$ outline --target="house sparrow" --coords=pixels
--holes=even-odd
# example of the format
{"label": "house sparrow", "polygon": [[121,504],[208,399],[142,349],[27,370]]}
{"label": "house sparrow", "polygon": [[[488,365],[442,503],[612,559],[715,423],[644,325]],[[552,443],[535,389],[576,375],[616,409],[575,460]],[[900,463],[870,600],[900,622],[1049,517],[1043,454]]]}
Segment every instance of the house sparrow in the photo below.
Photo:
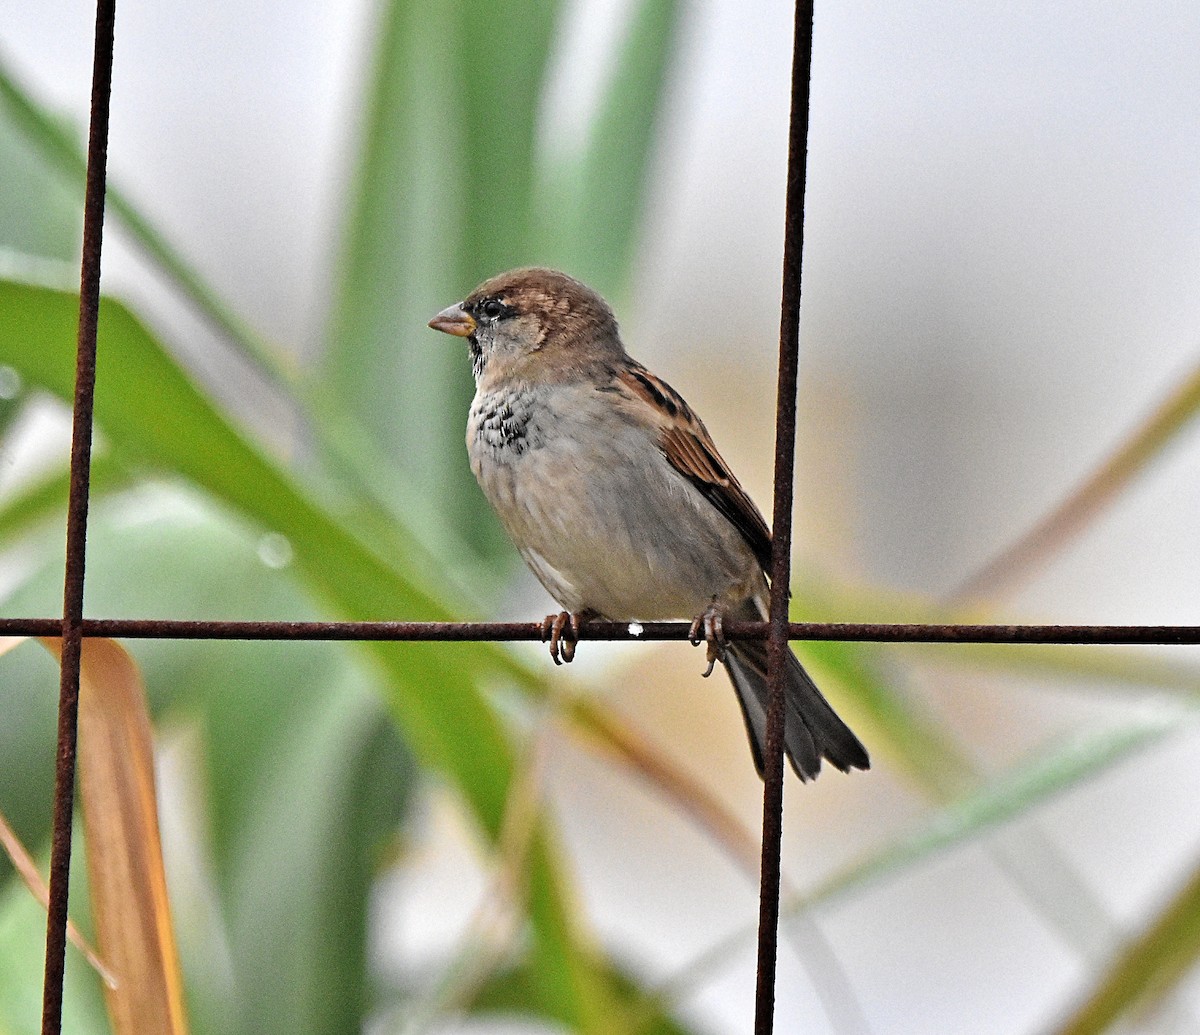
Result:
{"label": "house sparrow", "polygon": [[[768,693],[766,642],[722,640],[721,618],[758,622],[766,619],[771,540],[766,522],[717,451],[708,431],[680,395],[626,353],[611,309],[600,296],[580,282],[550,269],[526,268],[500,274],[430,320],[431,328],[467,339],[477,390],[469,414],[466,440],[473,473],[524,560],[564,611],[545,620],[555,662],[572,658],[580,618],[660,620],[694,618],[693,643],[702,628],[709,643],[709,672],[715,658],[723,662],[738,695],[757,769],[762,775]],[[788,651],[785,751],[801,780],[817,776],[823,757],[840,770],[870,767],[865,748],[832,709],[793,654]]]}

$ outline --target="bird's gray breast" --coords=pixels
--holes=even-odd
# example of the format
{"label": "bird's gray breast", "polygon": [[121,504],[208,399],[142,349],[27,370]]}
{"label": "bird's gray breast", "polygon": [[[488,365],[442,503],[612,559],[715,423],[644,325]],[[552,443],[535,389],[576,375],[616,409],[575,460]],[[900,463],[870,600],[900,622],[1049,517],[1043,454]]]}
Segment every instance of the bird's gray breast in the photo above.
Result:
{"label": "bird's gray breast", "polygon": [[468,427],[468,445],[473,454],[479,450],[498,456],[518,457],[530,450],[541,448],[544,443],[544,436],[540,421],[536,419],[537,409],[533,393],[528,390],[511,391],[478,396],[472,406]]}
{"label": "bird's gray breast", "polygon": [[467,436],[473,471],[507,531],[533,571],[559,603],[570,610],[590,609],[617,618],[680,618],[697,615],[714,597],[744,597],[748,583],[761,576],[753,555],[731,523],[666,461],[648,426],[626,418],[607,397],[584,386],[543,387],[539,393],[526,389],[479,394],[472,407]]}

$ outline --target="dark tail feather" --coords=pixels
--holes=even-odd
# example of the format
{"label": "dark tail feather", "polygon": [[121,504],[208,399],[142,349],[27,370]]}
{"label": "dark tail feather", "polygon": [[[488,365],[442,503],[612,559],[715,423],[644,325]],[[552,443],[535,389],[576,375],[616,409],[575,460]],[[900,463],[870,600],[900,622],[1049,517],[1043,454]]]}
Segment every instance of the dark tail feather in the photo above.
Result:
{"label": "dark tail feather", "polygon": [[[844,772],[854,768],[867,770],[870,765],[868,754],[856,736],[834,711],[793,654],[789,649],[785,698],[786,702],[785,751],[793,768],[801,780],[815,778],[820,771],[822,757]],[[757,770],[762,775],[766,736],[766,715],[768,699],[766,642],[738,641],[727,645],[725,665],[737,694],[745,721]]]}

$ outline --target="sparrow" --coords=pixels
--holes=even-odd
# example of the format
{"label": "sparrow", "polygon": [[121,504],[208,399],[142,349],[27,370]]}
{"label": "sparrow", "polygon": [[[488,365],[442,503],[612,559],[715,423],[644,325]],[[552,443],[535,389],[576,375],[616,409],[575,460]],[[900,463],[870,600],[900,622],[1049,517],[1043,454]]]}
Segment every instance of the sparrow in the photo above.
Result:
{"label": "sparrow", "polygon": [[[428,322],[432,328],[466,340],[477,390],[468,415],[466,442],[472,471],[514,545],[539,581],[564,610],[544,623],[555,663],[572,658],[581,619],[600,618],[616,621],[693,619],[692,642],[709,641],[709,673],[720,659],[736,690],[758,773],[763,773],[767,702],[767,650],[765,641],[724,641],[721,620],[760,621],[767,619],[771,534],[763,517],[719,453],[707,429],[679,393],[627,354],[612,310],[599,294],[563,273],[543,268],[522,268],[496,275]],[[868,754],[789,650],[787,663],[785,749],[793,769],[803,781],[818,776],[823,758],[842,771],[870,768]]]}

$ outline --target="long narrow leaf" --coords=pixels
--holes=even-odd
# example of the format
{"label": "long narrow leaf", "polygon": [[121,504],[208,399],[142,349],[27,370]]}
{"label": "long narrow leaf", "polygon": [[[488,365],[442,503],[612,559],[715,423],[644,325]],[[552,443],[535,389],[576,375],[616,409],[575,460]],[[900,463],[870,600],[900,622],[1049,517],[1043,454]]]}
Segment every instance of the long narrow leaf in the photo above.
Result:
{"label": "long narrow leaf", "polygon": [[[1200,689],[1200,666],[1153,648],[1044,644],[936,644],[910,643],[886,645],[886,654],[898,657],[918,657],[924,662],[1026,676],[1035,675],[1057,680],[1085,681],[1089,683],[1197,693]],[[931,623],[984,622],[989,616],[977,607],[950,606],[910,593],[902,593],[861,584],[842,584],[810,577],[794,585],[794,598],[804,603],[804,614],[793,613],[794,620],[863,622]]]}
{"label": "long narrow leaf", "polygon": [[[116,1035],[186,1035],[187,1028],[181,972],[174,938],[158,824],[152,739],[144,689],[136,665],[120,645],[109,639],[90,639],[83,642],[80,681],[79,771],[92,903],[100,950],[116,978],[104,991]],[[42,640],[49,650],[60,656],[60,640]]]}
{"label": "long narrow leaf", "polygon": [[[101,354],[97,390],[97,417],[115,451],[128,461],[181,475],[292,542],[299,563],[330,600],[349,613],[362,617],[448,618],[451,612],[429,587],[435,573],[413,571],[406,552],[382,559],[348,533],[334,516],[319,508],[295,481],[248,443],[195,387],[172,358],[128,309],[113,300],[104,300],[101,317]],[[32,383],[66,399],[71,395],[76,298],[70,293],[12,281],[0,281],[0,361],[11,365]],[[504,651],[487,644],[465,649],[460,658],[472,672],[499,671],[528,683],[533,678]]]}
{"label": "long narrow leaf", "polygon": [[[159,267],[172,279],[210,320],[251,360],[285,385],[292,379],[279,354],[267,346],[223,301],[117,185],[109,183],[106,190],[106,205]],[[22,87],[0,56],[0,104],[62,178],[77,188],[71,196],[81,197],[86,171],[86,156],[77,135],[68,124],[57,118]],[[63,258],[74,258],[73,252]]]}
{"label": "long narrow leaf", "polygon": [[[781,905],[781,915],[785,924],[801,913],[833,904],[878,882],[902,874],[913,866],[983,838],[1120,761],[1153,744],[1173,728],[1169,722],[1150,722],[1131,729],[1103,733],[1071,741],[1055,752],[1037,757],[978,791],[941,808],[923,828],[873,852],[803,894],[791,897]],[[659,994],[666,1003],[677,1001],[730,961],[751,942],[755,929],[746,927],[725,938],[672,978]]]}
{"label": "long narrow leaf", "polygon": [[628,287],[647,191],[649,171],[671,63],[675,53],[683,5],[675,0],[643,0],[635,6],[621,44],[614,69],[582,153],[561,159],[546,171],[539,213],[544,236],[541,261],[567,269],[611,298],[622,298]]}
{"label": "long narrow leaf", "polygon": [[1083,684],[1092,692],[1104,689],[1129,693],[1168,691],[1194,697],[1200,694],[1200,666],[1152,648],[1043,644],[964,644],[918,644],[888,647],[897,656],[919,658],[923,663],[949,669],[965,669],[1005,676],[1028,677]]}
{"label": "long narrow leaf", "polygon": [[954,594],[959,600],[998,595],[1011,590],[1067,545],[1154,460],[1158,458],[1200,412],[1200,366],[1196,366],[1116,448],[1103,462],[1043,518],[962,585]]}
{"label": "long narrow leaf", "polygon": [[889,676],[880,664],[878,652],[860,644],[829,641],[804,645],[802,657],[814,665],[822,681],[836,680],[871,719],[873,739],[886,741],[888,749],[925,788],[943,800],[965,789],[972,781],[968,762],[949,736],[945,734],[924,707],[903,692],[895,672]]}
{"label": "long narrow leaf", "polygon": [[44,258],[73,262],[78,252],[82,221],[82,177],[79,191],[74,190],[74,176],[59,168],[54,157],[27,147],[25,139],[28,129],[19,100],[19,92],[6,72],[0,54],[0,247]]}
{"label": "long narrow leaf", "polygon": [[[377,525],[384,525],[384,540],[394,535],[394,526],[401,514],[409,534],[421,528],[432,544],[451,538],[446,530],[418,520],[422,509],[403,499],[387,510],[380,503],[379,472],[388,470],[393,462],[364,429],[355,411],[343,409],[325,379],[305,377],[286,353],[261,337],[219,295],[134,200],[110,179],[106,192],[108,211],[122,223],[132,240],[222,337],[226,342],[304,408],[314,440],[343,477],[339,490],[353,493]],[[48,253],[73,258],[78,249],[79,203],[86,171],[85,155],[77,134],[23,88],[0,57],[0,107],[62,181],[73,184],[75,190],[65,194],[70,204],[32,204],[25,190],[15,187],[6,195],[20,199],[20,211],[53,212],[66,206],[70,217],[66,246],[55,243]],[[41,256],[48,251],[36,248],[40,238],[7,242],[12,245],[24,244]],[[43,176],[36,184],[54,202],[57,198]],[[440,553],[453,558],[455,544],[450,541]]]}
{"label": "long narrow leaf", "polygon": [[1147,1007],[1168,993],[1190,972],[1200,954],[1200,868],[1197,868],[1143,932],[1126,947],[1108,970],[1100,977],[1077,1010],[1060,1026],[1055,1029],[1056,1035],[1093,1035],[1110,1030],[1116,1022],[1132,1010]]}
{"label": "long narrow leaf", "polygon": [[932,822],[910,837],[873,855],[833,876],[786,908],[789,912],[834,900],[945,850],[957,848],[1008,821],[1014,820],[1080,783],[1153,744],[1174,728],[1174,723],[1154,722],[1076,739],[1049,753],[1039,752],[1035,758],[981,789],[939,810]]}
{"label": "long narrow leaf", "polygon": [[[11,541],[52,518],[61,519],[65,512],[69,483],[69,471],[59,469],[34,480],[22,487],[0,503],[0,540]],[[111,457],[101,451],[93,454],[90,488],[91,496],[95,501],[132,483],[131,477]]]}
{"label": "long narrow leaf", "polygon": [[463,427],[472,388],[465,352],[424,327],[437,310],[461,298],[478,281],[506,267],[536,259],[529,247],[534,132],[544,67],[558,11],[554,0],[501,5],[485,2],[391,0],[385,5],[348,220],[345,230],[324,371],[345,410],[357,413],[391,462],[374,475],[391,496],[400,491],[391,471],[400,472],[437,503],[442,518],[485,556],[511,557],[488,507],[483,505],[464,458]]}

